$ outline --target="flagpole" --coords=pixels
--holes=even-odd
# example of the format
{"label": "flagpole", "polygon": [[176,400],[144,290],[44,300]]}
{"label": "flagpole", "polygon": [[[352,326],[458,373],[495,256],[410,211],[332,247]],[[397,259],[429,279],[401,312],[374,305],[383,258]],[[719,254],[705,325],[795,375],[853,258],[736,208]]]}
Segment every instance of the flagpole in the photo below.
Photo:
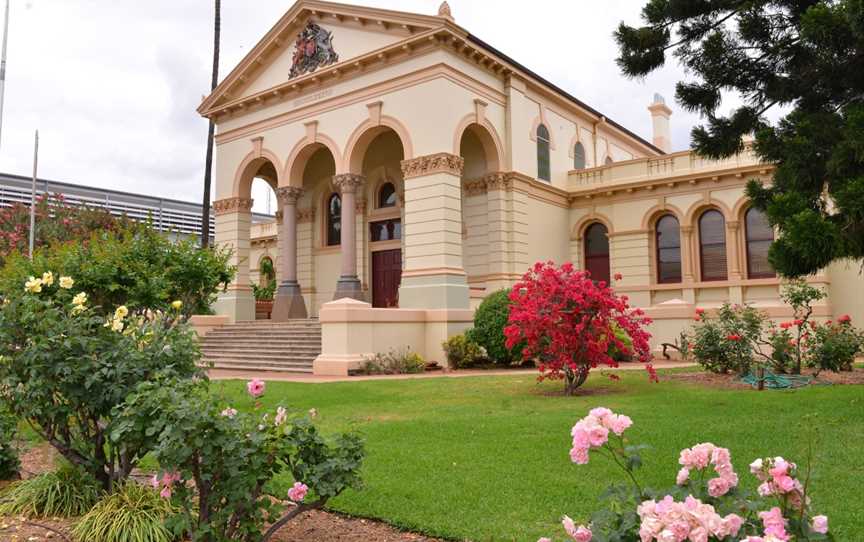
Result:
{"label": "flagpole", "polygon": [[0,144],[2,144],[2,134],[3,112],[5,89],[5,76],[6,68],[7,46],[9,19],[9,0],[6,0],[5,7],[4,29],[2,45],[2,53],[0,53]]}
{"label": "flagpole", "polygon": [[29,257],[32,261],[34,251],[35,237],[35,217],[36,195],[37,168],[38,160],[39,133],[36,129],[35,136],[33,166],[33,172],[31,190],[30,221],[29,242]]}

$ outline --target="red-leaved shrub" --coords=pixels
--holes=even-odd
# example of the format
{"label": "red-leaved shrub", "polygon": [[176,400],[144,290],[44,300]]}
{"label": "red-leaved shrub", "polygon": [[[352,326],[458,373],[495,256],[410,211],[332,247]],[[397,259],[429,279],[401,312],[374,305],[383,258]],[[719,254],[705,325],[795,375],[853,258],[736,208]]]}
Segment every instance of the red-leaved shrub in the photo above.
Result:
{"label": "red-leaved shrub", "polygon": [[538,263],[512,288],[509,320],[505,332],[508,348],[524,340],[523,359],[536,361],[540,371],[540,379],[565,379],[565,393],[571,395],[585,382],[591,369],[604,365],[617,368],[616,354],[643,361],[652,379],[657,380],[651,364],[650,335],[645,328],[651,322],[640,309],[630,307],[626,296],[619,296],[603,281],[592,281],[588,272],[575,270],[569,262],[557,268],[553,262]]}

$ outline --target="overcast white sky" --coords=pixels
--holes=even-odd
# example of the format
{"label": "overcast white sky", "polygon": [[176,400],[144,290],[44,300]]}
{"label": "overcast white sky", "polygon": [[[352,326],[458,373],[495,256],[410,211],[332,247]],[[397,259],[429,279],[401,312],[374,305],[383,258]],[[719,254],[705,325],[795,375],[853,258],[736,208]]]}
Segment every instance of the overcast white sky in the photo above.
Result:
{"label": "overcast white sky", "polygon": [[[201,199],[207,123],[194,110],[209,87],[212,46],[212,0],[11,0],[6,90],[0,161],[1,172],[31,175],[33,130],[40,129],[39,177],[192,201]],[[491,0],[449,0],[458,24],[650,141],[650,118],[646,108],[654,92],[663,94],[674,111],[672,119],[673,150],[687,148],[690,130],[700,120],[673,105],[674,85],[684,75],[674,62],[643,81],[626,80],[613,62],[617,52],[611,33],[621,20],[636,24],[643,0],[496,0],[493,10]],[[222,0],[222,51],[220,78],[228,73],[292,4],[292,0]],[[356,0],[360,4],[428,14],[436,13],[441,0]],[[255,210],[262,210],[263,198],[258,198]]]}

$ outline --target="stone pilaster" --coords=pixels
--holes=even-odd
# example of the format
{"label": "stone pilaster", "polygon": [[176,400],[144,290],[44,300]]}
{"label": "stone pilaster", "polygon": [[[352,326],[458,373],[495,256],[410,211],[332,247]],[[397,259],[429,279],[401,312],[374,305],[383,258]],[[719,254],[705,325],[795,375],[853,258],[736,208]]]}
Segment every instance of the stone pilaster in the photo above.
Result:
{"label": "stone pilaster", "polygon": [[272,317],[273,321],[286,321],[292,319],[306,318],[308,314],[297,277],[297,202],[303,192],[302,188],[296,187],[279,187],[277,191],[277,196],[282,207],[282,221],[278,234],[280,265],[278,269],[281,281],[275,296]]}
{"label": "stone pilaster", "polygon": [[226,315],[233,321],[255,320],[255,305],[250,284],[250,239],[252,198],[231,197],[214,201],[213,206],[215,217],[215,245],[231,250],[231,256],[228,263],[236,268],[236,275],[225,291],[220,294],[214,307],[217,314]]}
{"label": "stone pilaster", "polygon": [[469,290],[463,262],[461,180],[463,161],[461,157],[447,153],[439,153],[402,161],[402,172],[405,185],[405,221],[404,225],[405,263],[399,295],[400,308],[451,309],[469,309]]}
{"label": "stone pilaster", "polygon": [[340,174],[333,177],[333,184],[341,194],[341,272],[334,299],[349,298],[360,300],[364,299],[362,288],[357,272],[357,250],[356,219],[357,213],[356,204],[357,200],[356,196],[358,189],[364,185],[366,180],[364,176],[356,174]]}

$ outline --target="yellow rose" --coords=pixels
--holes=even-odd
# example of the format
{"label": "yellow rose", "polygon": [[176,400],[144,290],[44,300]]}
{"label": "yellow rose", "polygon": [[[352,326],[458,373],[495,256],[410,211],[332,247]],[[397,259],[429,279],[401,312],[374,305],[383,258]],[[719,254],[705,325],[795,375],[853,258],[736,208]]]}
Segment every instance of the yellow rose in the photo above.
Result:
{"label": "yellow rose", "polygon": [[49,271],[46,272],[42,274],[42,283],[46,286],[50,286],[53,284],[54,280],[53,273]]}
{"label": "yellow rose", "polygon": [[72,288],[74,284],[74,280],[70,277],[66,276],[61,276],[59,280],[59,284],[61,288],[66,289],[70,289]]}
{"label": "yellow rose", "polygon": [[122,319],[115,318],[112,322],[111,325],[111,329],[118,332],[123,330],[123,323]]}
{"label": "yellow rose", "polygon": [[176,300],[170,305],[176,310],[180,310],[183,304],[182,301],[178,300]]}
{"label": "yellow rose", "polygon": [[115,319],[121,319],[125,318],[128,314],[128,308],[124,305],[120,305],[115,311]]}
{"label": "yellow rose", "polygon": [[30,276],[28,280],[26,281],[25,286],[25,291],[33,293],[37,293],[41,292],[43,282],[42,279],[38,279]]}
{"label": "yellow rose", "polygon": [[87,301],[87,294],[84,292],[80,292],[73,297],[72,303],[77,306],[83,306]]}
{"label": "yellow rose", "polygon": [[71,313],[74,315],[84,311],[86,308],[82,305],[76,305],[72,308]]}

